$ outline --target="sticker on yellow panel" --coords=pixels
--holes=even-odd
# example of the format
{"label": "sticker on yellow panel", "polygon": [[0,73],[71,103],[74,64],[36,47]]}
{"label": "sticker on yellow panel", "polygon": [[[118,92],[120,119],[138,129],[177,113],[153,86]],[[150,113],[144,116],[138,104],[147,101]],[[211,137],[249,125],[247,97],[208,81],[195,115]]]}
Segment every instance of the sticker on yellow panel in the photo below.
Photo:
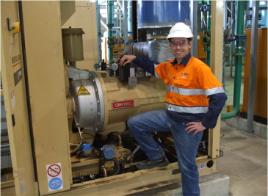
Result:
{"label": "sticker on yellow panel", "polygon": [[80,86],[77,92],[77,96],[84,95],[90,95],[89,91],[83,86]]}

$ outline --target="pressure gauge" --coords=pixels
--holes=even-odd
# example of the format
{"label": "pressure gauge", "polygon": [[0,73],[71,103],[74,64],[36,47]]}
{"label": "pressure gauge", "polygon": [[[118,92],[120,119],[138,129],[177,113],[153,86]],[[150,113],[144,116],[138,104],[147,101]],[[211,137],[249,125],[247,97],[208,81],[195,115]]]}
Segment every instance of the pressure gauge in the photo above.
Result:
{"label": "pressure gauge", "polygon": [[118,67],[118,64],[117,63],[113,63],[111,64],[111,68],[113,71],[117,71]]}

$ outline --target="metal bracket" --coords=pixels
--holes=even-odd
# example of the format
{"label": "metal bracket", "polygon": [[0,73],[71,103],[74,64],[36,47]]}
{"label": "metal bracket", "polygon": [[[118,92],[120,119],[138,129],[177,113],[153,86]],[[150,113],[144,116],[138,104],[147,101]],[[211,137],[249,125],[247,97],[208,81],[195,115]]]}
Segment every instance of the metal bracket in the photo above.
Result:
{"label": "metal bracket", "polygon": [[10,18],[5,19],[7,20],[7,25],[8,31],[12,31],[14,27],[13,27],[10,25],[11,21],[10,23]]}
{"label": "metal bracket", "polygon": [[15,33],[19,33],[20,31],[20,23],[18,22],[11,22],[11,19],[10,18],[6,18],[7,24],[7,28],[9,32],[13,32],[15,35]]}

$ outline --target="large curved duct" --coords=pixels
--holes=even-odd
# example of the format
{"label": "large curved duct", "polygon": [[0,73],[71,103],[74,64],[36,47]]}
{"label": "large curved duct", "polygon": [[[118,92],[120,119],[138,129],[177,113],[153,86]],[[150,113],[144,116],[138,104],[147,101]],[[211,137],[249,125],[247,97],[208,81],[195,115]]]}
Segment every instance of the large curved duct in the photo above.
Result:
{"label": "large curved duct", "polygon": [[173,55],[169,46],[168,40],[153,40],[153,41],[133,43],[129,49],[128,49],[127,53],[129,53],[133,54],[137,56],[143,56],[148,57],[148,58],[156,63],[159,63],[167,60],[168,59],[174,58],[174,55]]}

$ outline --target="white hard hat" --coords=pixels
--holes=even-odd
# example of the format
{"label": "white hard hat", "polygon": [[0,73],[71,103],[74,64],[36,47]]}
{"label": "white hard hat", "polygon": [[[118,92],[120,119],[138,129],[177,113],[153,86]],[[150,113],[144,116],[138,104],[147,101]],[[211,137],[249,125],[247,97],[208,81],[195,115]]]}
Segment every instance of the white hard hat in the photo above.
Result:
{"label": "white hard hat", "polygon": [[170,30],[169,35],[168,33],[167,39],[172,38],[182,37],[183,38],[192,38],[193,36],[193,34],[189,26],[182,22],[179,22],[177,23],[173,26],[172,27]]}

